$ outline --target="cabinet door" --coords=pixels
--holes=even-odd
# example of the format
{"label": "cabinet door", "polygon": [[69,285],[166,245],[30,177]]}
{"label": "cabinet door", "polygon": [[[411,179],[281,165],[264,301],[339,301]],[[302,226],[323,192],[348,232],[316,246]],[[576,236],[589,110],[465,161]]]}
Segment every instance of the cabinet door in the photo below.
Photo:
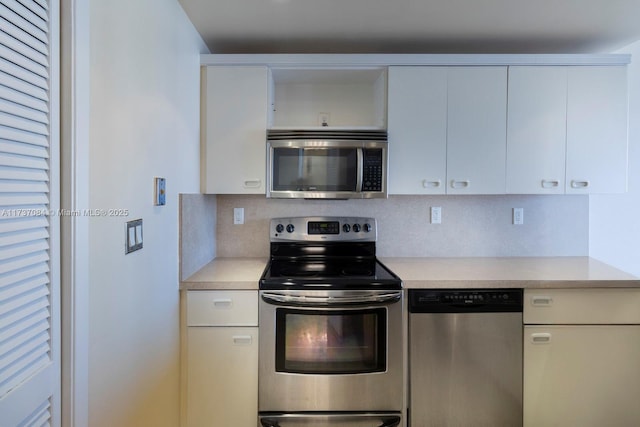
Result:
{"label": "cabinet door", "polygon": [[446,186],[447,90],[447,67],[390,67],[388,77],[388,123],[389,145],[389,194],[444,194]]}
{"label": "cabinet door", "polygon": [[571,67],[568,72],[567,137],[567,154],[566,193],[610,193],[625,192],[627,187],[627,122],[628,112],[627,69],[623,66],[586,66],[582,67]]}
{"label": "cabinet door", "polygon": [[268,109],[268,69],[263,66],[211,66],[204,69],[203,88],[204,100],[203,104],[202,125],[203,132],[202,169],[203,192],[213,194],[265,194],[266,154],[266,132]]}
{"label": "cabinet door", "polygon": [[545,67],[541,66],[531,67],[509,67],[508,92],[507,154],[506,192],[512,194],[563,194],[565,190],[564,180],[565,174],[567,80],[567,67]]}
{"label": "cabinet door", "polygon": [[449,69],[448,87],[447,166],[447,194],[505,194],[506,144],[507,67],[484,67],[453,67]]}
{"label": "cabinet door", "polygon": [[258,357],[258,327],[188,327],[187,370],[187,427],[214,427],[218,426],[255,427],[257,423]]}
{"label": "cabinet door", "polygon": [[525,327],[524,344],[524,427],[550,426],[567,427],[624,427],[640,425],[640,406],[638,402],[640,389],[640,325],[567,326]]}

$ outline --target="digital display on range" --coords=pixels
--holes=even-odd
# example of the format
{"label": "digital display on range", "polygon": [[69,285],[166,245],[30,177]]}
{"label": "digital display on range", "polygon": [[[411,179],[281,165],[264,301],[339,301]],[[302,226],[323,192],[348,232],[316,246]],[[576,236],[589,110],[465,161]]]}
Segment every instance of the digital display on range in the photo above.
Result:
{"label": "digital display on range", "polygon": [[308,231],[307,229],[309,235],[317,235],[340,234],[340,225],[338,221],[333,221],[313,222],[309,221],[308,224]]}

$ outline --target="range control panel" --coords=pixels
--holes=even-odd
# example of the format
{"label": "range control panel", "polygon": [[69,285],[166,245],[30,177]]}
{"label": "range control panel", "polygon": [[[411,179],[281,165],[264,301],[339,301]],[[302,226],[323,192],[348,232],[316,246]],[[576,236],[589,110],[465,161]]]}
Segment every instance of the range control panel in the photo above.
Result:
{"label": "range control panel", "polygon": [[488,289],[478,290],[456,289],[440,289],[436,290],[426,289],[409,290],[409,311],[413,313],[452,313],[475,312],[521,312],[523,298],[521,289]]}
{"label": "range control panel", "polygon": [[377,235],[376,222],[375,218],[359,217],[286,217],[282,218],[275,218],[270,221],[270,242],[287,241],[354,241],[375,242]]}

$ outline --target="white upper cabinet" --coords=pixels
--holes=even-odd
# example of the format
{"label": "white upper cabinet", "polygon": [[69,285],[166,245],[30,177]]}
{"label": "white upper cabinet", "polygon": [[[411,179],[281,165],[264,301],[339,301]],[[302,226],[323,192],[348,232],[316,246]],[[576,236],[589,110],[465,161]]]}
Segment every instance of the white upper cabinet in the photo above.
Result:
{"label": "white upper cabinet", "polygon": [[268,68],[264,66],[207,66],[203,71],[202,138],[202,192],[213,194],[265,194],[266,154],[266,134],[268,111]]}
{"label": "white upper cabinet", "polygon": [[627,129],[628,111],[627,68],[623,66],[586,66],[582,67],[569,67],[568,73],[567,132],[566,193],[617,193],[626,191],[627,183]]}
{"label": "white upper cabinet", "polygon": [[[521,59],[516,54],[513,65],[505,65],[505,59],[488,64],[454,56],[449,64],[434,56],[434,64],[405,65],[393,58],[389,67],[369,56],[353,58],[367,61],[359,65],[314,62],[293,65],[283,58],[278,65],[211,64],[203,67],[202,134],[202,192],[215,194],[266,194],[266,129],[326,129],[337,128],[387,129],[389,137],[388,193],[392,195],[458,194],[580,194],[625,192],[627,187],[627,142],[628,108],[627,69],[625,61],[590,63],[579,57],[575,63],[555,63],[552,58]],[[546,61],[551,65],[538,65],[537,60]]]}
{"label": "white upper cabinet", "polygon": [[508,94],[507,149],[506,180],[506,192],[512,194],[563,194],[565,190],[566,110],[567,106],[567,68],[560,66],[511,66],[509,70]]}
{"label": "white upper cabinet", "polygon": [[389,68],[388,83],[388,116],[389,160],[389,194],[445,194],[446,186],[447,122],[447,67],[410,67],[398,66]]}
{"label": "white upper cabinet", "polygon": [[507,67],[479,66],[477,67],[453,67],[449,69],[448,78],[447,161],[447,194],[505,194],[507,87]]}

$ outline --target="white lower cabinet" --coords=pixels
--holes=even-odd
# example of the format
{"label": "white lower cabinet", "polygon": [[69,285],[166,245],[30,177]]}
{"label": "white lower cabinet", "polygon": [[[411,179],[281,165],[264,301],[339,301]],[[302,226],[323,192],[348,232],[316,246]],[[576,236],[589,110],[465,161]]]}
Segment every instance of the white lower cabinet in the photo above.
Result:
{"label": "white lower cabinet", "polygon": [[185,369],[186,373],[186,423],[188,427],[215,427],[220,426],[255,427],[257,422],[258,356],[257,291],[189,291],[187,295],[187,320]]}
{"label": "white lower cabinet", "polygon": [[546,427],[550,426],[567,427],[628,427],[640,425],[640,406],[638,402],[640,391],[640,289],[574,289],[570,290],[525,290],[524,313],[524,376],[523,381],[524,427]]}

